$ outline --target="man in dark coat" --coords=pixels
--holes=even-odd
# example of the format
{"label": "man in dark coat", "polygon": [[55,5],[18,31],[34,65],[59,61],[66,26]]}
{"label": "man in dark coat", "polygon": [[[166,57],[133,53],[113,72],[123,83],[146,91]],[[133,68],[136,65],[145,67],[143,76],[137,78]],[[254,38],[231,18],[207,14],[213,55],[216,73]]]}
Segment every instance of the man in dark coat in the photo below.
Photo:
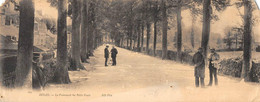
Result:
{"label": "man in dark coat", "polygon": [[105,66],[108,66],[107,63],[109,56],[109,49],[108,51],[109,46],[107,44],[106,47],[104,50],[104,53],[105,57],[104,55],[105,59]]}
{"label": "man in dark coat", "polygon": [[116,57],[118,53],[117,49],[113,46],[111,50],[111,55],[113,63],[112,66],[115,66],[116,64]]}
{"label": "man in dark coat", "polygon": [[208,85],[208,86],[212,86],[213,76],[214,74],[215,85],[219,85],[218,84],[217,74],[218,62],[220,58],[219,54],[217,54],[214,48],[212,50],[211,48],[211,53],[209,57],[209,67],[210,77],[210,81]]}
{"label": "man in dark coat", "polygon": [[193,59],[193,63],[195,64],[195,68],[194,72],[195,71],[194,73],[195,77],[195,81],[196,87],[199,87],[199,82],[201,83],[201,87],[204,87],[205,69],[205,64],[204,57],[202,53],[203,52],[202,48],[199,48],[197,53],[194,54]]}

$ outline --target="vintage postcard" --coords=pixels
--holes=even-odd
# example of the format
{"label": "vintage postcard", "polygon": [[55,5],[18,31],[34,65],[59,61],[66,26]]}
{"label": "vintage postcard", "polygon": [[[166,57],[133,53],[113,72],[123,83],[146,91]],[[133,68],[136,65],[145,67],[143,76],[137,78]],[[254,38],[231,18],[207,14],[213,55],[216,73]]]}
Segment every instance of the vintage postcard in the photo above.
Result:
{"label": "vintage postcard", "polygon": [[260,0],[0,0],[0,102],[260,102],[260,14]]}

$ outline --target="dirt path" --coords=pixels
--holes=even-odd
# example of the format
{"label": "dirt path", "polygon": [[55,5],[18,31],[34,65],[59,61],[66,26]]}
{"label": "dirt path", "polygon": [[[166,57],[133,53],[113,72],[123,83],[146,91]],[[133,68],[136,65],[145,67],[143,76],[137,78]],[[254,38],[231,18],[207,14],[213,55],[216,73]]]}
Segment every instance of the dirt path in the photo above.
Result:
{"label": "dirt path", "polygon": [[[245,83],[242,81],[236,80],[232,78],[223,77],[219,76],[219,85],[205,88],[195,88],[194,81],[194,74],[193,67],[176,63],[172,61],[165,60],[126,50],[121,48],[117,48],[119,53],[117,60],[117,66],[112,66],[104,67],[104,46],[100,46],[94,53],[95,57],[91,57],[91,63],[94,64],[93,69],[90,64],[85,64],[89,71],[78,71],[70,72],[70,77],[73,83],[66,85],[51,85],[42,92],[34,92],[20,95],[25,95],[34,96],[35,98],[48,99],[52,101],[58,101],[63,102],[70,101],[79,102],[83,101],[92,102],[155,102],[192,101],[205,101],[210,102],[214,101],[235,102],[253,102],[251,101],[260,102],[260,92],[259,85],[250,83]],[[206,70],[206,75],[205,84],[208,84],[208,70]],[[44,94],[46,93],[51,96],[39,96],[39,94]],[[32,101],[34,98],[27,101],[27,102]],[[58,95],[57,98],[53,96]]]}

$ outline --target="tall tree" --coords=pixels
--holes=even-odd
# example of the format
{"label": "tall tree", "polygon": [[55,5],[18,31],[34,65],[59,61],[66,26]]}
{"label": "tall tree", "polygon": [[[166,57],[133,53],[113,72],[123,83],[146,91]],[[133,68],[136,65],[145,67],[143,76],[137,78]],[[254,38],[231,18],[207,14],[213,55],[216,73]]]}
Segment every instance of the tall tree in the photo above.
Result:
{"label": "tall tree", "polygon": [[201,10],[198,6],[199,2],[194,1],[189,3],[190,4],[189,7],[191,13],[192,19],[191,33],[190,38],[191,45],[194,50],[195,44],[195,30],[194,29],[195,25],[198,15],[200,15],[202,11]]}
{"label": "tall tree", "polygon": [[167,34],[168,24],[167,11],[166,4],[165,0],[162,0],[162,7],[161,5],[162,9],[162,15],[163,25],[162,29],[163,33],[162,38],[162,59],[166,59],[167,57]]}
{"label": "tall tree", "polygon": [[153,49],[153,55],[156,56],[156,51],[157,37],[157,21],[155,21],[154,24],[154,36]]}
{"label": "tall tree", "polygon": [[226,35],[224,39],[223,40],[225,44],[226,42],[226,45],[230,51],[231,49],[231,48],[233,41],[233,36],[231,32],[229,31]]}
{"label": "tall tree", "polygon": [[243,34],[244,30],[243,32],[244,28],[242,27],[243,28],[238,27],[234,27],[233,29],[232,27],[232,31],[236,31],[235,32],[234,38],[235,36],[234,40],[235,38],[235,42],[236,46],[235,44],[236,47],[234,48],[239,49],[244,48],[242,47],[243,45]]}
{"label": "tall tree", "polygon": [[95,19],[95,0],[89,0],[89,4],[88,15],[88,29],[87,27],[88,31],[87,29],[88,33],[88,39],[87,43],[88,49],[87,48],[89,54],[93,55],[94,47],[94,30],[95,32],[94,28],[95,29],[94,25]]}
{"label": "tall tree", "polygon": [[195,34],[194,30],[194,26],[196,19],[196,18],[192,10],[191,9],[192,15],[192,23],[191,32],[190,39],[192,48],[194,49],[195,45],[194,36],[195,35],[194,32]]}
{"label": "tall tree", "polygon": [[140,21],[138,21],[137,30],[137,34],[138,32],[137,37],[137,47],[139,52],[140,50],[140,46],[141,42],[140,44],[141,39],[140,41],[141,37],[141,32],[140,27],[141,29],[140,25]]}
{"label": "tall tree", "polygon": [[181,62],[182,58],[181,57],[182,53],[181,49],[182,51],[182,27],[181,22],[182,24],[181,10],[182,4],[182,0],[178,0],[177,3],[178,3],[177,6],[177,61]]}
{"label": "tall tree", "polygon": [[130,5],[130,14],[129,25],[130,23],[129,27],[130,41],[130,50],[132,50],[133,46],[132,42],[133,44],[133,2],[131,2]]}
{"label": "tall tree", "polygon": [[194,50],[195,44],[195,37],[194,26],[194,22],[192,25],[191,33],[190,37],[191,35],[190,39],[191,41],[191,45]]}
{"label": "tall tree", "polygon": [[252,2],[249,0],[243,0],[244,2],[244,14],[245,12],[244,17],[244,37],[243,41],[244,43],[243,47],[244,45],[243,54],[243,65],[242,70],[241,77],[245,79],[245,81],[249,81],[249,72],[251,64],[251,58],[252,52],[251,54],[252,42]]}
{"label": "tall tree", "polygon": [[87,0],[83,0],[82,2],[81,15],[81,58],[82,62],[87,62],[87,60],[86,60],[88,55],[87,52],[87,39],[88,41],[87,36],[87,32],[88,26],[87,28],[88,24],[88,20],[87,16],[88,18],[87,9]]}
{"label": "tall tree", "polygon": [[126,40],[127,38],[127,48],[129,48],[129,40],[127,36]]}
{"label": "tall tree", "polygon": [[28,74],[32,72],[32,66],[33,50],[34,32],[34,10],[35,12],[34,4],[33,0],[21,0],[20,3],[20,15],[19,34],[18,46],[17,59],[17,66],[15,71],[16,75],[15,84],[16,87],[21,87],[23,86],[25,81],[30,81],[33,79],[28,79]]}
{"label": "tall tree", "polygon": [[152,15],[152,11],[151,7],[152,5],[152,1],[150,0],[143,0],[142,5],[142,9],[141,7],[142,13],[142,17],[144,25],[146,25],[146,53],[149,54],[149,47],[150,39],[151,33],[150,35],[151,31],[151,27]]}
{"label": "tall tree", "polygon": [[67,63],[68,59],[67,45],[67,0],[58,0],[58,27],[57,44],[57,71],[55,73],[54,77],[54,81],[57,83],[63,83],[67,84],[70,83],[70,80],[68,72],[68,67]]}
{"label": "tall tree", "polygon": [[147,21],[146,24],[147,30],[146,28],[147,31],[147,33],[146,42],[147,40],[146,45],[146,53],[149,54],[149,49],[150,37],[151,25],[149,21]]}
{"label": "tall tree", "polygon": [[202,35],[202,39],[201,46],[203,50],[203,54],[206,61],[207,59],[208,45],[210,33],[210,25],[211,19],[213,19],[217,20],[219,18],[215,15],[212,14],[214,14],[212,8],[211,3],[212,1],[212,5],[215,7],[216,11],[221,11],[225,10],[228,5],[230,4],[230,0],[204,0],[203,5],[203,22]]}
{"label": "tall tree", "polygon": [[78,68],[80,69],[84,69],[86,68],[82,65],[80,55],[81,44],[80,41],[80,27],[81,21],[80,23],[81,19],[80,15],[81,7],[81,1],[77,0],[72,0],[72,60],[71,65],[72,63],[71,68],[73,70],[77,70]]}
{"label": "tall tree", "polygon": [[159,15],[160,8],[159,10],[159,8],[158,1],[156,1],[158,0],[154,1],[152,11],[153,9],[153,14],[154,28],[154,38],[153,51],[153,55],[156,56],[156,51],[157,37],[157,23],[159,18],[158,14]]}
{"label": "tall tree", "polygon": [[144,25],[142,21],[141,30],[141,52],[143,51],[143,47],[144,43],[143,45],[144,41]]}
{"label": "tall tree", "polygon": [[202,39],[201,46],[203,50],[203,55],[205,56],[205,60],[207,60],[207,57],[208,45],[210,30],[211,13],[212,11],[211,4],[211,0],[204,0],[203,5],[203,24],[202,35]]}

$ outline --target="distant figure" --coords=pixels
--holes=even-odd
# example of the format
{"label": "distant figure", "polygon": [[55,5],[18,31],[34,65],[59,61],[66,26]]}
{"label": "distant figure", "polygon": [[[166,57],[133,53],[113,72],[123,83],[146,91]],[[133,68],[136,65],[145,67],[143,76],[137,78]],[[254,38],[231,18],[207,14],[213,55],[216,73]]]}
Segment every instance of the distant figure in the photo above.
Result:
{"label": "distant figure", "polygon": [[109,56],[109,49],[108,51],[109,46],[107,44],[106,47],[104,50],[105,57],[104,55],[105,59],[105,66],[108,66],[107,63]]}
{"label": "distant figure", "polygon": [[112,62],[112,66],[115,66],[116,64],[116,57],[118,53],[117,49],[113,46],[111,50],[111,55],[113,64]]}
{"label": "distant figure", "polygon": [[219,54],[217,54],[214,48],[212,50],[211,48],[211,53],[209,59],[209,67],[210,77],[210,81],[208,85],[208,86],[212,86],[213,76],[214,74],[215,85],[219,85],[218,84],[217,74],[218,62],[220,58]]}
{"label": "distant figure", "polygon": [[195,68],[194,72],[195,71],[194,73],[195,77],[195,81],[196,87],[199,87],[199,82],[201,83],[201,87],[202,87],[206,86],[204,85],[205,71],[205,63],[203,53],[202,55],[203,51],[202,48],[199,48],[197,53],[194,54],[193,59],[193,63],[195,64]]}

